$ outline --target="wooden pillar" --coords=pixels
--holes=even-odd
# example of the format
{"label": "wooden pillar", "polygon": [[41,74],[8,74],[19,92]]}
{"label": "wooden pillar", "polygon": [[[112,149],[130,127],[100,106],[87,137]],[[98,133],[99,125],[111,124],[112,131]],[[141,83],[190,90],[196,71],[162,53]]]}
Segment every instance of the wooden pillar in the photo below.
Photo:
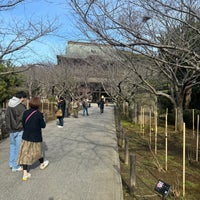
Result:
{"label": "wooden pillar", "polygon": [[168,165],[167,167],[168,156],[168,130],[167,132],[168,126],[168,109],[166,109],[165,120],[165,168],[166,172],[167,170]]}
{"label": "wooden pillar", "polygon": [[197,128],[196,141],[196,160],[198,163],[198,158],[199,154],[198,156],[199,152],[198,154],[199,148],[199,115],[197,115]]}
{"label": "wooden pillar", "polygon": [[185,197],[185,155],[186,151],[185,144],[186,146],[185,135],[185,123],[183,123],[183,197]]}
{"label": "wooden pillar", "polygon": [[129,157],[129,150],[128,143],[128,139],[129,138],[125,137],[125,164],[128,165]]}
{"label": "wooden pillar", "polygon": [[121,147],[124,148],[125,144],[125,140],[124,129],[122,127],[121,132]]}
{"label": "wooden pillar", "polygon": [[151,121],[151,109],[149,112],[149,143],[151,148],[151,136],[152,138],[151,134],[152,136],[151,130],[152,132],[151,128],[152,130]]}
{"label": "wooden pillar", "polygon": [[43,114],[44,110],[44,102],[42,100],[42,106],[41,111]]}
{"label": "wooden pillar", "polygon": [[194,119],[194,109],[192,109],[192,126],[193,138],[195,136],[195,132]]}
{"label": "wooden pillar", "polygon": [[130,156],[130,191],[133,195],[136,185],[136,156],[137,155],[133,154],[131,155]]}
{"label": "wooden pillar", "polygon": [[157,112],[156,110],[154,116],[155,114],[155,155],[157,155]]}
{"label": "wooden pillar", "polygon": [[177,123],[178,125],[177,119],[178,121],[177,117],[178,113],[177,114],[177,109],[175,109],[175,132],[177,132]]}

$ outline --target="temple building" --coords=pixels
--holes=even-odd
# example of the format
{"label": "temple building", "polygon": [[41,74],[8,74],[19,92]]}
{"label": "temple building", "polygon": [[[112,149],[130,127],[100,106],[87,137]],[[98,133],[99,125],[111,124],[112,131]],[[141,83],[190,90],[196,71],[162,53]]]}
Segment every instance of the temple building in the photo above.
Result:
{"label": "temple building", "polygon": [[105,72],[108,69],[109,65],[113,65],[115,60],[116,50],[109,45],[92,43],[68,41],[66,49],[66,55],[57,55],[57,65],[61,65],[66,67],[72,72],[73,70],[73,76],[81,83],[79,88],[81,96],[87,96],[91,97],[92,101],[95,102],[99,100],[103,96],[109,99],[108,95],[105,91],[105,84],[102,84],[107,76]]}

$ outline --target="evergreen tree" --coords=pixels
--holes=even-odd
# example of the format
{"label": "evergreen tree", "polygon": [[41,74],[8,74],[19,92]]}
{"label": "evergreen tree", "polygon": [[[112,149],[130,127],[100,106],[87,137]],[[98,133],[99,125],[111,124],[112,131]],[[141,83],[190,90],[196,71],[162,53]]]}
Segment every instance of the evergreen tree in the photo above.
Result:
{"label": "evergreen tree", "polygon": [[[19,86],[21,86],[22,82],[22,75],[18,73],[11,73],[9,74],[1,75],[0,78],[0,104],[1,106],[3,102],[11,97],[16,91]],[[7,65],[1,64],[0,65],[0,71],[2,72],[6,72],[13,71],[14,67],[9,63],[5,64]]]}

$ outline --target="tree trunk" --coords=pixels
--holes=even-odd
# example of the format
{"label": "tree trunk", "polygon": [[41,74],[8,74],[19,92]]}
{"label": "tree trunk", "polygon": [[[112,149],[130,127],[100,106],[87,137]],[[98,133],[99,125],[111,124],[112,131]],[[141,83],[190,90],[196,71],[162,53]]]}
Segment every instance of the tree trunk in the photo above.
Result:
{"label": "tree trunk", "polygon": [[185,103],[184,108],[187,109],[189,108],[189,105],[191,101],[192,89],[191,87],[190,89],[188,89],[187,93],[186,91],[185,99]]}
{"label": "tree trunk", "polygon": [[134,110],[135,112],[135,103],[132,101],[130,101],[129,104],[129,117],[131,121],[131,122],[135,122],[135,117],[137,117],[133,114],[135,114]]}
{"label": "tree trunk", "polygon": [[185,89],[181,88],[177,87],[175,90],[174,97],[174,109],[178,110],[177,111],[177,130],[180,132],[184,131],[183,130],[183,109],[184,111],[183,104],[185,95],[184,90]]}
{"label": "tree trunk", "polygon": [[177,128],[179,132],[182,132],[183,128],[183,107],[182,106],[178,106],[177,108],[176,106],[177,112]]}

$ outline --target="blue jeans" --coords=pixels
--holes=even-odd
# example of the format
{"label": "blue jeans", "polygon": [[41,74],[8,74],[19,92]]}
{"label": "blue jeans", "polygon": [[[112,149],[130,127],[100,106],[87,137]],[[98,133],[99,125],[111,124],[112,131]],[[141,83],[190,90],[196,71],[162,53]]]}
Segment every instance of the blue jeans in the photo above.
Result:
{"label": "blue jeans", "polygon": [[23,131],[18,131],[20,132],[14,132],[10,133],[10,151],[9,166],[14,169],[16,169],[20,166],[17,163],[18,155],[20,148],[22,137]]}
{"label": "blue jeans", "polygon": [[88,113],[88,107],[83,107],[83,115],[84,117],[86,112],[86,115],[90,115]]}
{"label": "blue jeans", "polygon": [[64,118],[62,117],[63,118],[58,118],[59,122],[59,124],[57,125],[63,126],[64,122]]}

